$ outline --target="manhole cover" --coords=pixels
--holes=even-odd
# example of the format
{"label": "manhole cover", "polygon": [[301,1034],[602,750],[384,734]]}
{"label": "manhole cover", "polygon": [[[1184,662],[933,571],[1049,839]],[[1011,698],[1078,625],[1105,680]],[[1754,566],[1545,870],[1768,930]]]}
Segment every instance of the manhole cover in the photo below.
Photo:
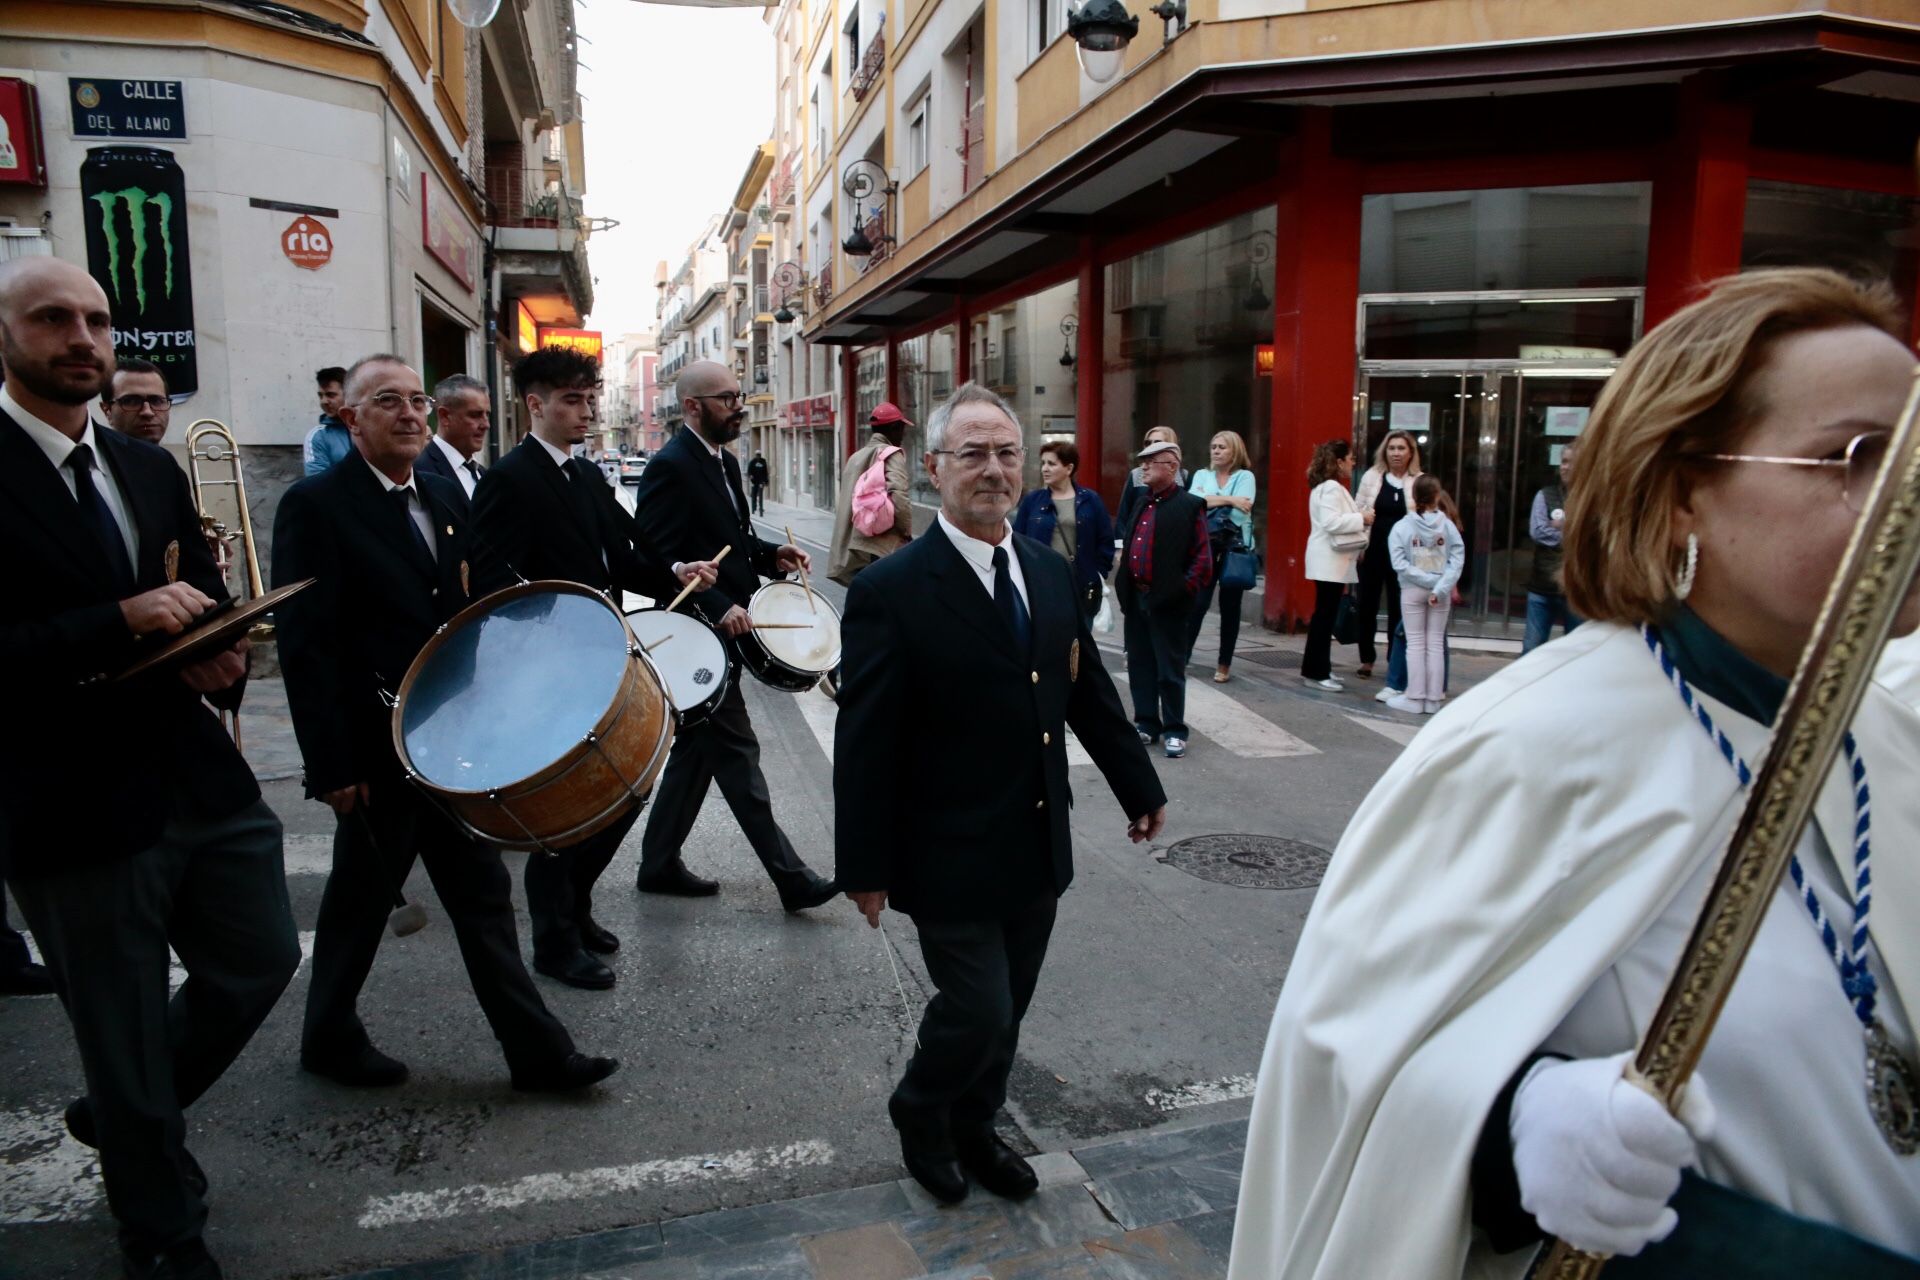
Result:
{"label": "manhole cover", "polygon": [[1223,834],[1194,837],[1175,843],[1166,850],[1167,863],[1201,879],[1242,887],[1269,889],[1299,889],[1318,885],[1331,857],[1327,850],[1302,842],[1260,835]]}

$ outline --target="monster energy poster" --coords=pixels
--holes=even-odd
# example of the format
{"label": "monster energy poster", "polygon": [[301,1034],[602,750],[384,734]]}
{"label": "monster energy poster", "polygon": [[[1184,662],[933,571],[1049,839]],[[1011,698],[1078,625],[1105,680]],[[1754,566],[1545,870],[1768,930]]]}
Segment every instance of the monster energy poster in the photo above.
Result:
{"label": "monster energy poster", "polygon": [[90,149],[80,171],[89,270],[109,296],[116,355],[142,357],[161,367],[176,403],[197,391],[198,384],[184,175],[170,152],[144,147],[106,147]]}

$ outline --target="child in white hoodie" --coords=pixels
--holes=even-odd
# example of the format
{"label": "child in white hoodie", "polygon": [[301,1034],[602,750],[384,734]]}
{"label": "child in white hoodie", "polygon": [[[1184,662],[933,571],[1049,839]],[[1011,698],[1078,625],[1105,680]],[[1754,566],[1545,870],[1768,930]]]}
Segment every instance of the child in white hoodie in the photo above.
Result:
{"label": "child in white hoodie", "polygon": [[1432,474],[1422,474],[1412,485],[1413,509],[1389,532],[1389,558],[1400,583],[1409,680],[1404,694],[1387,700],[1388,707],[1408,712],[1433,713],[1440,709],[1443,687],[1445,633],[1451,608],[1451,593],[1464,567],[1464,542],[1455,524],[1439,509],[1440,483]]}

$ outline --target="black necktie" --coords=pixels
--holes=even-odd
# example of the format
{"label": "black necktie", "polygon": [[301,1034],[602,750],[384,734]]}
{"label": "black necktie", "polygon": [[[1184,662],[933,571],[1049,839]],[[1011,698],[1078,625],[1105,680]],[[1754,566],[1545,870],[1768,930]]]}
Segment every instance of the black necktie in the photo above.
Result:
{"label": "black necktie", "polygon": [[93,480],[94,456],[89,445],[79,444],[69,453],[67,463],[73,473],[77,505],[100,543],[115,579],[115,590],[128,595],[133,592],[136,579],[121,527],[98,492]]}
{"label": "black necktie", "polygon": [[994,547],[992,559],[994,570],[994,598],[996,606],[1014,639],[1017,652],[1023,656],[1031,652],[1030,621],[1028,611],[1012,581],[1008,560],[1008,552],[1004,546]]}
{"label": "black necktie", "polygon": [[415,542],[432,562],[436,559],[433,548],[413,518],[409,498],[409,490],[405,487],[395,487],[391,492],[400,511],[403,523],[412,536]]}
{"label": "black necktie", "polygon": [[484,469],[472,459],[467,459],[462,465],[477,483],[484,473]]}
{"label": "black necktie", "polygon": [[743,516],[733,483],[725,465],[724,456],[720,454],[714,454],[715,461],[721,472],[722,486],[728,497],[730,507],[735,511],[736,521],[742,520]]}

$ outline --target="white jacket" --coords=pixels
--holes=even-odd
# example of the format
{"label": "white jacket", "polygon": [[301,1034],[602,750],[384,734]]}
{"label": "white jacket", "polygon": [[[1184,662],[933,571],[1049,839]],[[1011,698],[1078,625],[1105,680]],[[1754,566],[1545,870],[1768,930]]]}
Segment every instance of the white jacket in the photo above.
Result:
{"label": "white jacket", "polygon": [[[1369,466],[1362,474],[1356,496],[1356,504],[1363,511],[1374,509],[1386,472]],[[1422,473],[1418,467],[1410,467],[1402,479],[1407,495],[1407,506],[1411,509],[1411,489],[1413,481]]]}
{"label": "white jacket", "polygon": [[1361,551],[1336,551],[1332,544],[1332,537],[1363,532],[1366,526],[1361,510],[1343,483],[1337,479],[1329,479],[1313,489],[1309,509],[1311,529],[1305,552],[1304,572],[1310,580],[1351,584],[1357,581],[1356,563]]}

